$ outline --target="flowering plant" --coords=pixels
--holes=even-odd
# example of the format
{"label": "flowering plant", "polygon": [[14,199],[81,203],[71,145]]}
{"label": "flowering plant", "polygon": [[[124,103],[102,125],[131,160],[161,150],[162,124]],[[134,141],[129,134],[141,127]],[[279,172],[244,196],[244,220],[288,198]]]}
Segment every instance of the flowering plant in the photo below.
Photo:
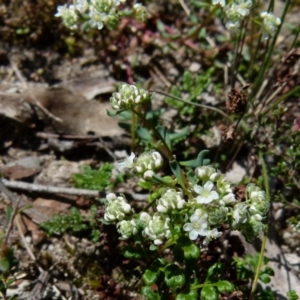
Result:
{"label": "flowering plant", "polygon": [[[177,161],[173,155],[170,135],[166,129],[152,126],[151,130],[156,141],[155,146],[162,151],[155,150],[147,151],[136,157],[133,153],[126,159],[116,165],[120,172],[126,170],[136,175],[140,186],[146,187],[151,191],[148,200],[148,205],[143,209],[136,212],[124,195],[109,193],[106,197],[104,220],[105,224],[115,224],[122,240],[133,239],[137,242],[142,244],[148,254],[154,257],[167,249],[175,251],[181,251],[183,256],[186,257],[185,266],[193,273],[193,268],[188,261],[199,259],[201,250],[208,246],[212,241],[221,238],[229,229],[241,231],[248,241],[252,241],[265,227],[264,223],[269,207],[269,202],[264,191],[259,187],[251,183],[246,188],[245,199],[238,199],[234,191],[234,187],[227,181],[226,176],[213,167],[204,157],[207,153],[206,149],[200,152],[196,160],[188,161]],[[167,284],[175,292],[190,287],[189,294],[199,286],[198,282],[185,274],[184,268],[180,269],[176,263],[170,264],[160,260],[156,262],[159,266],[155,272],[146,269],[143,278],[146,286],[142,292],[148,296],[154,292],[149,287],[152,283],[161,284]],[[141,111],[137,106],[152,99],[151,93],[132,85],[122,84],[118,92],[113,94],[111,101],[113,108],[117,109],[116,114],[120,113],[126,109],[146,121]],[[232,291],[233,287],[228,281],[222,281],[225,286],[223,290]],[[164,167],[168,163],[173,174],[164,174]],[[219,281],[216,281],[216,288],[207,294],[211,295],[217,293]],[[205,285],[200,293],[205,295]],[[145,134],[150,136],[150,130]],[[207,299],[208,295],[202,298]],[[170,277],[175,279],[170,281]]]}

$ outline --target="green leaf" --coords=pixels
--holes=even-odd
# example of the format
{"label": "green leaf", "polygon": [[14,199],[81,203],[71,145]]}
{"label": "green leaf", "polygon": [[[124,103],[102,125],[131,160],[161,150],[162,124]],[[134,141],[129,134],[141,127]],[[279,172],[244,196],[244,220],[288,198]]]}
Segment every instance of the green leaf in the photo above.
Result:
{"label": "green leaf", "polygon": [[180,184],[183,189],[185,189],[185,187],[184,178],[183,180],[181,169],[177,161],[175,160],[169,162],[170,167],[173,173],[177,179],[179,184]]}
{"label": "green leaf", "polygon": [[220,273],[221,275],[223,270],[223,265],[220,263],[216,263],[209,268],[207,278],[209,282],[213,282],[213,279],[218,277]]}
{"label": "green leaf", "polygon": [[5,215],[7,223],[8,223],[10,222],[13,211],[13,208],[11,206],[7,206],[5,210]]}
{"label": "green leaf", "polygon": [[188,260],[192,259],[197,260],[200,256],[200,248],[196,245],[192,243],[191,244],[183,247],[184,255],[185,259]]}
{"label": "green leaf", "polygon": [[299,298],[299,297],[295,291],[294,290],[290,290],[292,291],[287,292],[287,296],[289,300],[298,300]]}
{"label": "green leaf", "polygon": [[177,295],[175,299],[178,300],[196,300],[198,299],[198,295],[197,291],[193,290],[191,291],[187,294],[185,294],[181,293]]}
{"label": "green leaf", "polygon": [[169,134],[170,140],[171,140],[173,144],[182,140],[186,138],[188,133],[189,129],[190,128],[186,127],[184,128],[179,132]]}
{"label": "green leaf", "polygon": [[124,110],[111,111],[107,110],[107,115],[110,117],[114,117],[122,113]]}
{"label": "green leaf", "polygon": [[165,277],[164,279],[167,286],[175,288],[180,287],[185,284],[185,277],[182,270],[180,269],[178,265],[173,264],[169,264],[165,269]]}
{"label": "green leaf", "polygon": [[220,281],[215,284],[215,285],[220,293],[231,292],[233,292],[234,288],[234,285],[228,281],[224,280],[222,281]]}
{"label": "green leaf", "polygon": [[0,272],[4,273],[8,271],[10,268],[10,263],[8,259],[6,258],[2,258],[0,261]]}
{"label": "green leaf", "polygon": [[171,143],[170,136],[167,130],[164,126],[157,126],[156,128],[167,145],[170,151],[172,151],[172,147]]}
{"label": "green leaf", "polygon": [[157,292],[152,290],[150,287],[147,286],[142,288],[142,295],[144,295],[147,299],[152,300],[160,300],[161,298]]}
{"label": "green leaf", "polygon": [[205,286],[201,291],[200,296],[201,300],[218,300],[218,293],[217,293],[215,288],[212,286]]}
{"label": "green leaf", "polygon": [[147,269],[143,275],[142,278],[144,282],[147,286],[149,286],[155,283],[159,276],[161,272],[159,269],[153,268],[151,269]]}
{"label": "green leaf", "polygon": [[198,155],[196,159],[182,162],[180,162],[178,163],[182,166],[194,168],[205,165],[209,163],[209,160],[208,162],[204,160],[204,156],[208,153],[209,153],[209,150],[202,150]]}
{"label": "green leaf", "polygon": [[126,258],[133,259],[139,259],[143,256],[143,252],[142,248],[137,246],[136,247],[128,246],[127,246],[122,249],[123,254]]}
{"label": "green leaf", "polygon": [[262,273],[266,274],[270,276],[274,276],[275,274],[273,269],[269,267],[265,267],[265,268]]}
{"label": "green leaf", "polygon": [[192,88],[194,81],[193,83],[193,78],[191,72],[189,71],[185,71],[183,75],[183,90],[187,92],[191,92]]}
{"label": "green leaf", "polygon": [[271,280],[270,276],[266,274],[261,274],[260,273],[259,278],[262,282],[266,284],[270,282]]}
{"label": "green leaf", "polygon": [[138,125],[136,130],[139,137],[144,140],[148,142],[153,144],[153,140],[151,135],[149,131],[149,130],[144,127],[140,125]]}
{"label": "green leaf", "polygon": [[156,183],[171,185],[175,185],[177,182],[177,181],[173,179],[173,178],[169,176],[161,177],[158,175],[154,174],[152,178],[152,181]]}

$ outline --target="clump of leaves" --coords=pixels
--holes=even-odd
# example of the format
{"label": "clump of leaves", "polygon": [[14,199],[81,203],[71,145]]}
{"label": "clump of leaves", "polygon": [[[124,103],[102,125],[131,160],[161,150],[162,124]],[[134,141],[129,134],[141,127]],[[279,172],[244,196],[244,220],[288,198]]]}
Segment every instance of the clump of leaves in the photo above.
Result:
{"label": "clump of leaves", "polygon": [[96,217],[97,211],[97,205],[92,205],[90,209],[91,213],[90,217],[86,217],[81,214],[80,210],[74,207],[70,208],[70,214],[66,214],[56,215],[50,220],[39,225],[50,235],[57,234],[61,235],[67,232],[74,233],[78,233],[86,231],[90,231],[93,242],[97,241],[100,235],[100,232],[98,228],[99,224]]}
{"label": "clump of leaves", "polygon": [[83,169],[83,173],[79,173],[73,174],[72,179],[72,181],[74,185],[74,187],[78,188],[82,188],[101,191],[105,189],[107,187],[112,188],[115,183],[121,179],[119,178],[113,182],[111,180],[112,175],[112,171],[114,167],[113,164],[109,163],[104,163],[98,170],[94,170],[89,166],[84,166]]}
{"label": "clump of leaves", "polygon": [[[234,258],[234,262],[236,265],[237,278],[244,281],[253,280],[257,267],[259,260],[259,256],[258,254],[254,256],[248,255],[246,255],[244,259],[240,258]],[[271,280],[270,276],[274,276],[274,272],[272,268],[266,266],[268,264],[268,259],[265,257],[263,257],[262,266],[265,266],[265,267],[260,270],[259,275],[259,280],[260,280],[265,284],[269,283]],[[268,289],[266,289],[256,294],[255,299],[274,299],[274,295],[272,291]],[[245,291],[246,294],[249,291]]]}

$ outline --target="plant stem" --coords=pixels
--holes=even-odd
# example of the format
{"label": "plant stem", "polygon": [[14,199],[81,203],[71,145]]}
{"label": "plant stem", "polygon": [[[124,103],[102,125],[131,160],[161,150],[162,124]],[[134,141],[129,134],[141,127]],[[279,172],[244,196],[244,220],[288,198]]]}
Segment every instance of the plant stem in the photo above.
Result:
{"label": "plant stem", "polygon": [[131,114],[132,123],[131,126],[131,151],[134,152],[135,144],[136,135],[136,131],[137,121],[136,114]]}
{"label": "plant stem", "polygon": [[145,117],[139,112],[132,108],[132,112],[138,116],[139,118],[145,122],[147,126],[153,130],[156,136],[163,144],[163,149],[159,149],[162,151],[169,161],[173,160],[174,158],[172,153],[165,141],[159,132],[156,128],[156,127],[149,123]]}
{"label": "plant stem", "polygon": [[169,97],[187,104],[192,105],[199,107],[204,108],[215,111],[216,112],[220,114],[226,118],[226,119],[230,120],[231,124],[233,122],[231,118],[225,113],[221,110],[217,108],[210,106],[196,103],[188,101],[178,97],[171,95],[170,94],[155,90],[149,90],[149,92],[156,93],[163,95],[167,97]]}
{"label": "plant stem", "polygon": [[299,91],[300,91],[300,86],[298,86],[296,87],[288,93],[284,95],[280,98],[272,105],[266,110],[262,113],[261,112],[261,116],[264,116],[265,115],[270,111],[274,110],[276,106],[277,106],[286,99],[291,96],[295,93]]}
{"label": "plant stem", "polygon": [[268,50],[268,52],[263,62],[256,80],[255,80],[252,91],[249,97],[249,101],[252,102],[254,97],[259,89],[263,80],[263,77],[267,68],[269,65],[271,57],[273,53],[274,48],[283,23],[289,7],[290,5],[291,0],[287,0],[281,17],[281,24],[279,25],[275,35],[272,41],[272,43]]}
{"label": "plant stem", "polygon": [[[264,255],[267,237],[268,229],[268,217],[267,219],[267,223],[264,232],[264,236],[262,242],[259,258],[253,282],[250,295],[249,300],[252,300],[254,296],[256,289],[260,271]],[[266,201],[270,202],[269,180],[268,178],[266,165],[263,156],[262,152],[260,150],[259,154],[259,158],[261,162],[262,168],[262,170],[266,194]]]}

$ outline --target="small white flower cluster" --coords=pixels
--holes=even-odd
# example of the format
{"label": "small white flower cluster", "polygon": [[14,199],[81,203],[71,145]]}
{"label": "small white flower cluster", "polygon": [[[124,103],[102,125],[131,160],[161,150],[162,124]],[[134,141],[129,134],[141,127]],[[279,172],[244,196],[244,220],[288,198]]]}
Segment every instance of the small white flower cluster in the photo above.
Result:
{"label": "small white flower cluster", "polygon": [[141,4],[140,3],[136,3],[135,5],[134,3],[133,9],[134,7],[135,17],[138,21],[142,22],[142,23],[146,21],[148,17],[148,13],[146,8]]}
{"label": "small white flower cluster", "polygon": [[134,85],[124,84],[122,84],[119,88],[118,92],[113,93],[112,97],[110,99],[113,108],[117,110],[124,109],[129,109],[134,107],[142,103],[151,99],[151,96],[148,91],[138,88]]}
{"label": "small white flower cluster", "polygon": [[183,229],[188,232],[191,240],[194,240],[201,236],[205,237],[203,244],[206,245],[213,239],[220,237],[223,234],[216,229],[227,221],[230,215],[232,209],[231,206],[236,203],[235,196],[230,185],[226,180],[224,175],[214,168],[210,166],[204,166],[196,168],[195,173],[196,177],[200,184],[196,184],[192,187],[196,197],[186,205],[190,207],[189,213],[190,217],[190,222],[184,224]]}
{"label": "small white flower cluster", "polygon": [[[194,183],[190,185],[189,189],[185,195],[182,190],[177,187],[168,187],[159,192],[159,195],[153,204],[153,213],[143,212],[139,214],[132,214],[132,210],[123,195],[118,197],[112,193],[107,196],[107,203],[104,219],[108,222],[120,221],[117,224],[118,231],[121,235],[121,239],[127,239],[139,231],[146,238],[153,241],[154,245],[161,245],[163,242],[171,237],[172,232],[180,230],[183,235],[188,235],[191,240],[196,240],[199,236],[203,238],[203,245],[208,245],[211,240],[219,238],[223,233],[217,230],[224,224],[229,224],[231,228],[241,230],[248,240],[258,235],[260,230],[264,228],[262,221],[264,219],[269,208],[269,204],[266,199],[264,191],[253,184],[249,184],[246,191],[246,202],[237,202],[231,186],[226,180],[224,175],[214,168],[210,166],[203,166],[195,169]],[[146,173],[162,166],[163,161],[161,155],[155,151],[151,151],[145,153],[135,160],[133,153],[128,159],[127,164],[132,168],[144,179]]]}
{"label": "small white flower cluster", "polygon": [[262,19],[262,24],[261,29],[263,36],[264,39],[267,39],[271,37],[275,34],[278,27],[281,23],[281,19],[277,17],[276,17],[271,13],[267,12],[263,12],[259,15]]}
{"label": "small white flower cluster", "polygon": [[224,10],[226,17],[227,21],[225,25],[228,30],[233,33],[237,32],[241,27],[241,23],[245,18],[247,16],[250,14],[250,11],[253,4],[251,0],[236,0],[232,3],[224,6]]}
{"label": "small white flower cluster", "polygon": [[169,211],[176,209],[182,209],[185,205],[186,204],[182,191],[178,191],[174,189],[170,188],[169,188],[162,194],[161,199],[157,200],[157,211],[162,213],[166,213]]}
{"label": "small white flower cluster", "polygon": [[[235,0],[231,1],[226,5],[225,0],[212,0],[212,5],[219,5],[222,7],[225,14],[226,21],[227,21],[225,25],[228,30],[232,33],[238,32],[241,28],[241,24],[244,19],[250,14],[251,9],[253,5],[253,0]],[[271,37],[275,34],[278,27],[281,23],[280,18],[275,17],[272,13],[268,12],[261,12],[260,15],[261,27],[260,29],[263,35],[263,39],[267,39]]]}
{"label": "small white flower cluster", "polygon": [[171,233],[169,225],[170,219],[167,215],[160,214],[156,212],[152,216],[146,212],[142,212],[140,215],[140,220],[144,222],[145,226],[145,227],[142,233],[145,237],[152,239],[155,245],[159,245],[163,243],[163,240],[168,238],[169,237]]}
{"label": "small white flower cluster", "polygon": [[150,179],[154,176],[154,171],[162,167],[163,163],[163,159],[160,153],[156,151],[147,151],[137,158],[134,168],[136,172],[137,173],[143,176],[144,179]]}
{"label": "small white flower cluster", "polygon": [[114,28],[118,25],[119,21],[119,16],[117,8],[121,3],[127,1],[125,0],[74,0],[74,4],[67,6],[68,5],[58,6],[57,10],[56,17],[62,17],[64,25],[72,30],[77,29],[77,23],[80,16],[84,16],[84,17],[89,19],[87,23],[92,27],[101,30],[105,24],[110,28]]}
{"label": "small white flower cluster", "polygon": [[249,184],[246,189],[246,201],[239,203],[235,205],[232,214],[233,220],[232,225],[234,229],[241,230],[245,237],[250,240],[258,235],[259,231],[264,229],[264,224],[261,222],[265,217],[269,209],[269,204],[266,200],[265,192],[255,185],[253,184]]}
{"label": "small white flower cluster", "polygon": [[104,220],[108,222],[112,222],[118,220],[120,220],[119,221],[124,219],[126,215],[132,213],[132,209],[130,205],[127,201],[125,197],[126,196],[121,195],[117,197],[114,193],[111,193],[106,196],[106,205],[104,217]]}
{"label": "small white flower cluster", "polygon": [[135,154],[133,153],[127,158],[117,164],[117,168],[120,172],[121,171],[127,168],[129,169],[133,168],[136,172],[137,174],[142,175],[144,179],[149,179],[153,177],[154,173],[154,171],[162,167],[163,163],[163,159],[160,153],[156,151],[148,151],[146,152],[145,152],[136,159]]}
{"label": "small white flower cluster", "polygon": [[199,235],[205,237],[204,241],[203,242],[204,245],[208,245],[211,240],[219,237],[223,234],[216,229],[218,228],[215,228],[211,230],[208,229],[208,215],[205,211],[200,209],[196,209],[193,215],[191,215],[189,223],[184,224],[183,228],[184,230],[189,232],[189,237],[192,241],[197,239]]}

